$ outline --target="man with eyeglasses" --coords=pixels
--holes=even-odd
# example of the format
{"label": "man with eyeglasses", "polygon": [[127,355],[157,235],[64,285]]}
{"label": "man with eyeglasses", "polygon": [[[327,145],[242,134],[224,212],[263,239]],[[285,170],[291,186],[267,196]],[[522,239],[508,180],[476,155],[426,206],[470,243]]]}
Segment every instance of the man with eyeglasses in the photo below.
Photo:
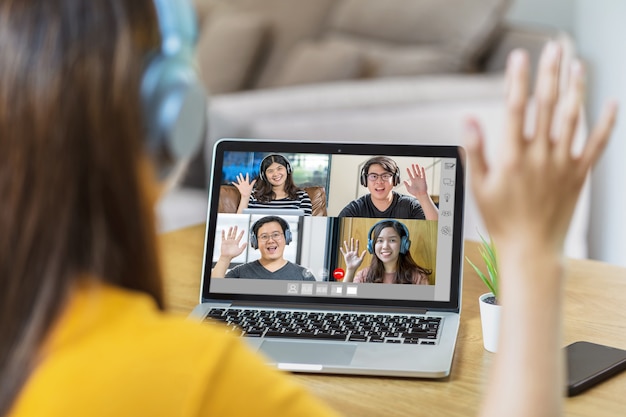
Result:
{"label": "man with eyeglasses", "polygon": [[424,168],[416,164],[412,164],[411,168],[407,168],[409,179],[403,182],[409,195],[400,194],[394,191],[394,187],[400,184],[400,173],[398,165],[393,159],[383,156],[377,156],[369,159],[364,165],[361,171],[360,180],[361,185],[368,188],[369,193],[351,202],[341,210],[338,217],[355,217],[388,218],[438,220],[438,209],[429,195]]}
{"label": "man with eyeglasses", "polygon": [[229,227],[228,232],[222,230],[222,240],[220,250],[220,256],[212,272],[212,278],[237,278],[260,279],[316,281],[310,270],[286,260],[283,256],[285,247],[291,242],[292,238],[288,223],[279,216],[266,216],[253,223],[250,234],[250,246],[260,251],[261,256],[258,260],[236,266],[227,272],[229,266],[233,258],[243,253],[247,244],[241,244],[244,232],[243,230],[239,232],[237,226]]}

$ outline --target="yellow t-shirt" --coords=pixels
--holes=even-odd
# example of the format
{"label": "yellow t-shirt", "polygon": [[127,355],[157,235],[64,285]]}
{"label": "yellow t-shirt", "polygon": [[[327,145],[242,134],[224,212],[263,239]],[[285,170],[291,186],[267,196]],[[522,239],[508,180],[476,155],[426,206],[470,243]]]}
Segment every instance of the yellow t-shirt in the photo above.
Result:
{"label": "yellow t-shirt", "polygon": [[43,357],[17,399],[9,416],[78,416],[82,417],[167,416],[337,416],[334,412],[295,383],[286,374],[269,367],[238,338],[228,335],[218,325],[200,324],[159,312],[151,298],[145,295],[109,286],[85,286],[77,290],[46,344]]}

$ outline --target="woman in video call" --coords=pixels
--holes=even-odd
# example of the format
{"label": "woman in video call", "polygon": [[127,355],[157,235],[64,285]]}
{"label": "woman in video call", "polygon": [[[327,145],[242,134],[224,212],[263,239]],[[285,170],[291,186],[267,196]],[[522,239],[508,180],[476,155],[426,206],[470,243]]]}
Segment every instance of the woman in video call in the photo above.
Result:
{"label": "woman in video call", "polygon": [[418,265],[411,256],[409,234],[408,230],[404,224],[394,220],[385,220],[377,223],[371,228],[368,234],[369,241],[367,251],[373,255],[370,265],[357,272],[363,261],[367,250],[363,250],[359,255],[359,241],[351,238],[349,244],[345,240],[341,249],[346,265],[346,270],[343,282],[368,283],[405,284],[430,285],[428,277],[433,272]]}
{"label": "woman in video call", "polygon": [[364,165],[360,175],[360,184],[368,189],[369,193],[351,202],[342,209],[338,217],[398,218],[405,219],[438,220],[438,209],[428,192],[425,169],[417,164],[412,164],[411,168],[407,168],[409,179],[403,182],[410,196],[395,192],[394,188],[400,184],[400,170],[396,162],[391,158],[384,156],[371,157]]}
{"label": "woman in video call", "polygon": [[[151,53],[160,48],[160,38],[154,4],[151,0],[0,0],[0,231],[0,416],[180,417],[203,416],[335,416],[339,415],[288,374],[267,366],[264,359],[250,351],[245,342],[211,323],[196,323],[166,312],[153,209],[163,183],[157,180],[154,155],[149,151],[140,96],[141,76]],[[527,56],[519,52],[509,61],[508,128],[502,136],[506,156],[491,163],[485,159],[482,135],[475,121],[469,125],[468,153],[474,193],[487,227],[497,243],[501,269],[503,312],[499,350],[493,359],[480,416],[547,417],[562,413],[561,309],[564,280],[563,242],[579,193],[591,167],[605,147],[615,116],[615,105],[605,112],[579,155],[570,154],[582,101],[582,76],[575,70],[565,96],[565,114],[558,118],[553,111],[557,97],[559,55],[554,46],[541,58],[536,95],[543,97],[536,110],[541,125],[536,134],[524,134],[529,73]],[[562,135],[552,139],[549,126],[562,120],[566,124]],[[167,0],[170,5],[181,5],[183,1]],[[425,414],[416,406],[415,415]]]}
{"label": "woman in video call", "polygon": [[249,175],[239,174],[233,184],[239,191],[241,196],[237,211],[237,213],[242,213],[244,209],[249,208],[302,209],[307,217],[312,215],[312,202],[306,191],[296,186],[293,180],[291,163],[283,156],[278,154],[272,154],[265,157],[260,163],[258,179],[250,181]]}

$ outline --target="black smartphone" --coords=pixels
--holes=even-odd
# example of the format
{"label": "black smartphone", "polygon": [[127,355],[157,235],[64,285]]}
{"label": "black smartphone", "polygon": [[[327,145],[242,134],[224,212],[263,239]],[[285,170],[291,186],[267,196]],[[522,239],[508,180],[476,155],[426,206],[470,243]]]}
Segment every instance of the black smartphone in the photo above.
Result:
{"label": "black smartphone", "polygon": [[584,341],[577,341],[565,347],[567,380],[567,396],[574,396],[611,377],[626,369],[626,350],[616,348]]}

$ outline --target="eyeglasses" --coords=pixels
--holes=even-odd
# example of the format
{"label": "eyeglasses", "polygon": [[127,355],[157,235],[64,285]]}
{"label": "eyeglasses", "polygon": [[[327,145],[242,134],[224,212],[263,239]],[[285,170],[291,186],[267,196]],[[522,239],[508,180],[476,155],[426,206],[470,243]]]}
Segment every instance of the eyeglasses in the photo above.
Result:
{"label": "eyeglasses", "polygon": [[376,182],[380,177],[383,181],[389,181],[393,176],[393,174],[389,173],[377,174],[375,173],[371,173],[367,175],[368,180],[372,182]]}
{"label": "eyeglasses", "polygon": [[258,236],[258,240],[262,242],[267,242],[270,238],[275,241],[277,241],[283,238],[283,233],[279,232],[274,232],[270,234],[262,234]]}

